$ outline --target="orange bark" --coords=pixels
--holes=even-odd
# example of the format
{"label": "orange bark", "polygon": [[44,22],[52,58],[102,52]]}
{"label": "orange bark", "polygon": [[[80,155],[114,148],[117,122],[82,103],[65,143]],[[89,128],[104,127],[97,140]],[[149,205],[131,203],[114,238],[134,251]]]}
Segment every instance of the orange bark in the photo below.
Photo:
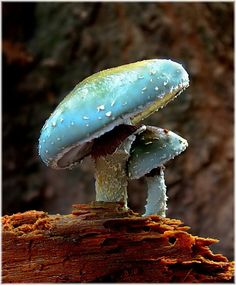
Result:
{"label": "orange bark", "polygon": [[130,210],[124,211],[120,203],[95,203],[88,205],[74,205],[74,211],[68,215],[49,215],[45,212],[31,211],[2,217],[3,228],[3,260],[2,264],[3,272],[3,282],[20,282],[24,283],[33,282],[146,282],[224,282],[233,280],[233,264],[220,254],[213,254],[208,246],[216,242],[218,240],[193,236],[186,231],[190,228],[182,225],[181,221],[157,216],[140,217]]}

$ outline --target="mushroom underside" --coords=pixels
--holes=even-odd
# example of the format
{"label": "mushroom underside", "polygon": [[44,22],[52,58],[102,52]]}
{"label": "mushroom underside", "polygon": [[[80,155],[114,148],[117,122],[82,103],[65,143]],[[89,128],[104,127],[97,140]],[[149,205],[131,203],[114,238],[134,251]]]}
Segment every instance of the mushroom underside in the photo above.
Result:
{"label": "mushroom underside", "polygon": [[140,128],[138,127],[133,125],[129,125],[123,124],[116,127],[111,131],[106,133],[100,137],[95,139],[92,148],[91,152],[91,156],[95,159],[101,156],[111,155],[125,139],[131,135]]}
{"label": "mushroom underside", "polygon": [[121,125],[114,127],[114,129],[105,133],[101,136],[90,141],[86,142],[83,144],[79,144],[71,148],[58,160],[57,165],[61,168],[67,168],[69,164],[72,167],[76,165],[81,161],[87,156],[91,155],[95,159],[101,156],[105,156],[113,153],[124,140],[138,129],[138,127],[131,125],[121,124]]}

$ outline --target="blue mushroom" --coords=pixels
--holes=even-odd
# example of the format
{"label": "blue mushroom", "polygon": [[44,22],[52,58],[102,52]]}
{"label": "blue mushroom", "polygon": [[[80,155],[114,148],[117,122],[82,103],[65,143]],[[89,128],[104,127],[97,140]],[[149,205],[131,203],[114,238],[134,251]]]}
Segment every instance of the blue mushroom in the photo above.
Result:
{"label": "blue mushroom", "polygon": [[146,211],[144,215],[157,214],[164,217],[167,209],[166,200],[167,202],[166,187],[164,177],[164,164],[178,155],[186,149],[188,145],[186,140],[173,132],[165,129],[147,126],[145,131],[138,134],[135,141],[132,146],[128,163],[128,171],[130,179],[136,179],[145,176],[148,188]]}
{"label": "blue mushroom", "polygon": [[[127,200],[127,181],[126,164],[129,157],[130,148],[135,138],[134,134],[137,130],[140,121],[167,104],[183,91],[189,84],[188,74],[181,65],[170,60],[152,59],[125,65],[99,72],[87,78],[77,85],[64,99],[58,106],[43,126],[39,140],[39,155],[46,165],[56,169],[73,168],[85,157],[91,154],[95,160],[96,170],[96,193],[98,201],[124,201],[125,205]],[[98,156],[100,143],[110,149]],[[108,142],[106,138],[108,133],[112,137],[118,133],[118,139],[112,139]]]}

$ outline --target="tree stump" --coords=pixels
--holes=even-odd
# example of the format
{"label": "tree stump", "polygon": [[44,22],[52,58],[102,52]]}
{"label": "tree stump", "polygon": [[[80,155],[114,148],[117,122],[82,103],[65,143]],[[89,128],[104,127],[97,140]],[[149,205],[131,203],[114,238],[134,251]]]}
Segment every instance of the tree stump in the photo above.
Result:
{"label": "tree stump", "polygon": [[218,241],[214,239],[193,236],[186,231],[190,228],[183,225],[180,220],[159,217],[155,215],[142,217],[130,210],[124,210],[122,203],[107,203],[97,202],[86,205],[74,205],[72,214],[66,215],[50,215],[41,211],[30,211],[9,216],[7,215],[2,218],[3,249],[2,262],[3,282],[25,283],[46,282],[62,282],[66,283],[77,282],[183,282],[191,283],[212,282],[233,282],[233,262],[229,262],[226,257],[219,254],[213,254],[208,246]]}

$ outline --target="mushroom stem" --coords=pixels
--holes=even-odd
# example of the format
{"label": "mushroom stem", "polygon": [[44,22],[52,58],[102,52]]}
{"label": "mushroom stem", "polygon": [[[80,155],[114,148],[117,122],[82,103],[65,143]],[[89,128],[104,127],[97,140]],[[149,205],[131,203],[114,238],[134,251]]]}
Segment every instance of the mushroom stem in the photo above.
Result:
{"label": "mushroom stem", "polygon": [[95,164],[96,170],[95,175],[96,181],[95,185],[96,195],[96,201],[113,202],[124,202],[124,207],[127,208],[127,188],[128,184],[127,173],[127,161],[129,157],[130,153],[130,149],[135,137],[134,135],[131,135],[118,147],[114,153],[104,156],[100,156],[95,159]]}
{"label": "mushroom stem", "polygon": [[145,206],[146,210],[144,216],[156,214],[161,216],[164,217],[166,216],[167,205],[167,201],[166,188],[164,176],[164,168],[163,166],[159,168],[157,168],[161,171],[157,174],[153,176],[145,176],[148,188],[147,204]]}

